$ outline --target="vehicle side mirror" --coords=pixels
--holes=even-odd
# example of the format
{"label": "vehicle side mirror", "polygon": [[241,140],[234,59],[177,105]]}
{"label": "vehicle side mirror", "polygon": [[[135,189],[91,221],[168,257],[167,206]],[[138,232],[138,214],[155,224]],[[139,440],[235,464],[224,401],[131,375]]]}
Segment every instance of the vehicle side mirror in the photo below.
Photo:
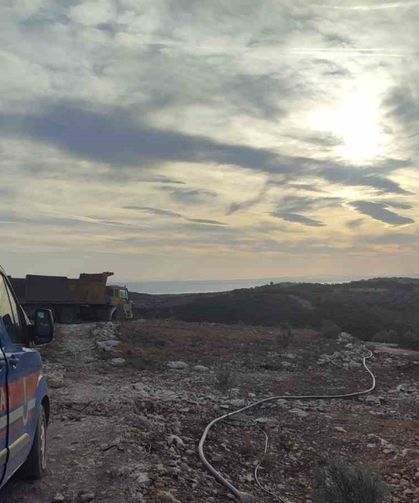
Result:
{"label": "vehicle side mirror", "polygon": [[42,345],[51,342],[54,336],[54,323],[53,316],[51,310],[47,309],[37,309],[35,312],[34,322],[33,341],[36,345]]}

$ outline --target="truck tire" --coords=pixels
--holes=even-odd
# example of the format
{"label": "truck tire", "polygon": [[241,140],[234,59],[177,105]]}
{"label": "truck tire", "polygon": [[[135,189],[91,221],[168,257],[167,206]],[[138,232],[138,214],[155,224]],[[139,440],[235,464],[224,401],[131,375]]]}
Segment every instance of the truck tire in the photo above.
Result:
{"label": "truck tire", "polygon": [[59,319],[60,323],[66,324],[70,324],[74,322],[75,320],[75,311],[73,307],[64,307],[60,309],[59,314]]}
{"label": "truck tire", "polygon": [[47,440],[46,442],[47,426],[47,420],[45,410],[42,405],[41,408],[32,447],[27,459],[22,467],[22,474],[25,478],[36,479],[42,478],[44,476],[47,467],[46,454]]}

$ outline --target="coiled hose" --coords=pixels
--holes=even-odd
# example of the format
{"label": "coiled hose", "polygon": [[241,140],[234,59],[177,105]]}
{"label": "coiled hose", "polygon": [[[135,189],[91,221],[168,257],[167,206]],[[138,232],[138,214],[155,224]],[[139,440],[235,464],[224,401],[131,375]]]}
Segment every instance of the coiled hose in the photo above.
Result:
{"label": "coiled hose", "polygon": [[[243,492],[239,490],[218,471],[213,466],[206,458],[204,450],[206,440],[211,429],[218,423],[229,418],[266,403],[278,400],[306,400],[321,399],[325,400],[336,399],[344,399],[358,397],[372,392],[375,388],[376,384],[376,380],[375,376],[366,364],[366,360],[372,358],[372,353],[370,350],[367,355],[363,357],[362,362],[363,366],[367,371],[371,377],[372,381],[371,385],[368,389],[344,394],[328,395],[284,395],[269,397],[258,401],[213,419],[206,427],[201,437],[198,448],[199,457],[206,468],[214,477],[222,485],[235,497],[238,502],[243,503],[250,503],[256,501],[252,495]],[[265,453],[266,451],[266,443],[265,445]]]}

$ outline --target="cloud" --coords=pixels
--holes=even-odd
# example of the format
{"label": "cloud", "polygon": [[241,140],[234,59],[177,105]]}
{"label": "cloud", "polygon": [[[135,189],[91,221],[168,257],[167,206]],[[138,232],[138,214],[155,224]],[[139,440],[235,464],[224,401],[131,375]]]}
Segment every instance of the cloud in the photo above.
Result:
{"label": "cloud", "polygon": [[400,233],[394,233],[393,232],[389,233],[372,235],[360,235],[356,237],[356,240],[360,242],[381,245],[410,245],[418,242],[419,238],[416,234]]}
{"label": "cloud", "polygon": [[328,147],[334,147],[342,144],[342,139],[337,137],[331,133],[315,133],[307,136],[302,136],[301,140],[308,143],[319,146]]}
{"label": "cloud", "polygon": [[329,182],[348,186],[353,186],[370,187],[376,189],[379,193],[409,194],[410,192],[402,188],[399,183],[383,176],[378,175],[366,169],[347,166],[345,168],[333,167],[327,167],[319,169],[319,173]]}
{"label": "cloud", "polygon": [[188,221],[202,224],[214,225],[218,225],[223,226],[227,225],[227,224],[217,220],[208,219],[194,218],[187,218]]}
{"label": "cloud", "polygon": [[263,201],[265,197],[268,192],[271,182],[268,181],[257,194],[253,197],[244,201],[240,202],[232,202],[226,212],[226,215],[230,215],[242,210],[250,208],[258,204]]}
{"label": "cloud", "polygon": [[194,205],[201,204],[210,200],[217,196],[216,192],[204,189],[198,189],[178,188],[174,189],[165,187],[164,190],[168,192],[171,198],[175,201],[179,203],[190,205]]}
{"label": "cloud", "polygon": [[196,162],[216,162],[222,164],[231,164],[249,168],[277,172],[285,169],[289,171],[290,167],[283,167],[278,161],[277,155],[269,150],[216,142],[205,137],[195,136],[149,127],[136,123],[130,116],[128,111],[115,109],[105,112],[97,112],[69,104],[57,103],[44,106],[41,114],[23,115],[0,114],[0,130],[13,136],[25,136],[35,140],[56,146],[82,158],[124,166],[146,166],[156,162],[173,161]]}
{"label": "cloud", "polygon": [[[11,137],[25,137],[63,149],[80,158],[122,167],[149,168],[163,162],[212,163],[227,165],[233,165],[251,170],[272,174],[285,174],[291,179],[297,179],[302,176],[322,177],[331,183],[370,187],[382,192],[408,194],[397,182],[376,174],[374,170],[363,169],[345,165],[333,164],[313,158],[287,156],[268,149],[218,142],[206,137],[159,129],[136,122],[127,110],[114,108],[95,111],[77,104],[57,102],[44,104],[39,114],[0,114],[0,131]],[[396,169],[407,162],[391,159],[383,163],[379,163],[376,168]]]}
{"label": "cloud", "polygon": [[277,211],[271,212],[271,216],[277,217],[290,222],[299,223],[311,227],[323,227],[325,224],[317,219],[312,218],[301,214],[309,211],[314,211],[325,208],[340,206],[342,202],[341,198],[331,197],[313,197],[293,195],[289,195],[282,198],[277,207]]}
{"label": "cloud", "polygon": [[127,205],[129,206],[123,206],[122,209],[132,210],[147,213],[151,215],[164,217],[175,218],[179,218],[195,224],[212,225],[224,226],[228,225],[220,221],[211,219],[195,218],[187,217],[179,213],[169,210],[145,206]]}
{"label": "cloud", "polygon": [[323,227],[325,224],[318,220],[304,216],[299,214],[286,212],[272,212],[271,215],[293,223],[299,223],[306,226],[313,227]]}
{"label": "cloud", "polygon": [[122,209],[133,210],[135,210],[158,216],[175,217],[182,217],[182,215],[176,212],[169,210],[160,209],[151,207],[143,206],[127,205],[129,206],[123,206]]}
{"label": "cloud", "polygon": [[376,202],[360,201],[356,201],[349,204],[360,213],[367,215],[376,220],[396,226],[404,225],[414,223],[413,219],[399,215],[387,209],[385,204]]}
{"label": "cloud", "polygon": [[357,219],[353,219],[345,223],[345,226],[349,228],[350,229],[356,229],[360,227],[361,227],[364,222],[364,220],[363,218],[359,218]]}

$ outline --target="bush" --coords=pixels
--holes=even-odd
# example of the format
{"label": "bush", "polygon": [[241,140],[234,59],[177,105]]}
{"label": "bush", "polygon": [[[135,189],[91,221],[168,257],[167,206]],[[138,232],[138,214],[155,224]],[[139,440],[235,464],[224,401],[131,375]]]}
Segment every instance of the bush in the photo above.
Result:
{"label": "bush", "polygon": [[276,345],[278,349],[283,350],[287,349],[293,341],[294,338],[291,327],[289,324],[285,323],[280,325],[280,332],[276,337]]}
{"label": "bush", "polygon": [[342,329],[333,321],[327,319],[322,321],[321,328],[322,335],[330,339],[336,339],[338,336],[342,331]]}
{"label": "bush", "polygon": [[419,350],[419,332],[414,332],[410,330],[407,330],[400,338],[400,344],[405,347],[410,349]]}
{"label": "bush", "polygon": [[390,330],[383,329],[378,332],[373,336],[372,341],[376,342],[395,343],[399,343],[399,338],[398,334],[395,330],[389,329]]}
{"label": "bush", "polygon": [[215,371],[215,386],[217,390],[224,394],[226,394],[234,385],[236,381],[236,375],[231,366],[226,364],[222,364],[217,367]]}
{"label": "bush", "polygon": [[334,457],[329,461],[318,471],[316,479],[316,487],[313,499],[314,503],[382,503],[387,499],[388,493],[388,488],[377,474],[373,473],[369,468],[360,466],[351,466],[338,457]]}

